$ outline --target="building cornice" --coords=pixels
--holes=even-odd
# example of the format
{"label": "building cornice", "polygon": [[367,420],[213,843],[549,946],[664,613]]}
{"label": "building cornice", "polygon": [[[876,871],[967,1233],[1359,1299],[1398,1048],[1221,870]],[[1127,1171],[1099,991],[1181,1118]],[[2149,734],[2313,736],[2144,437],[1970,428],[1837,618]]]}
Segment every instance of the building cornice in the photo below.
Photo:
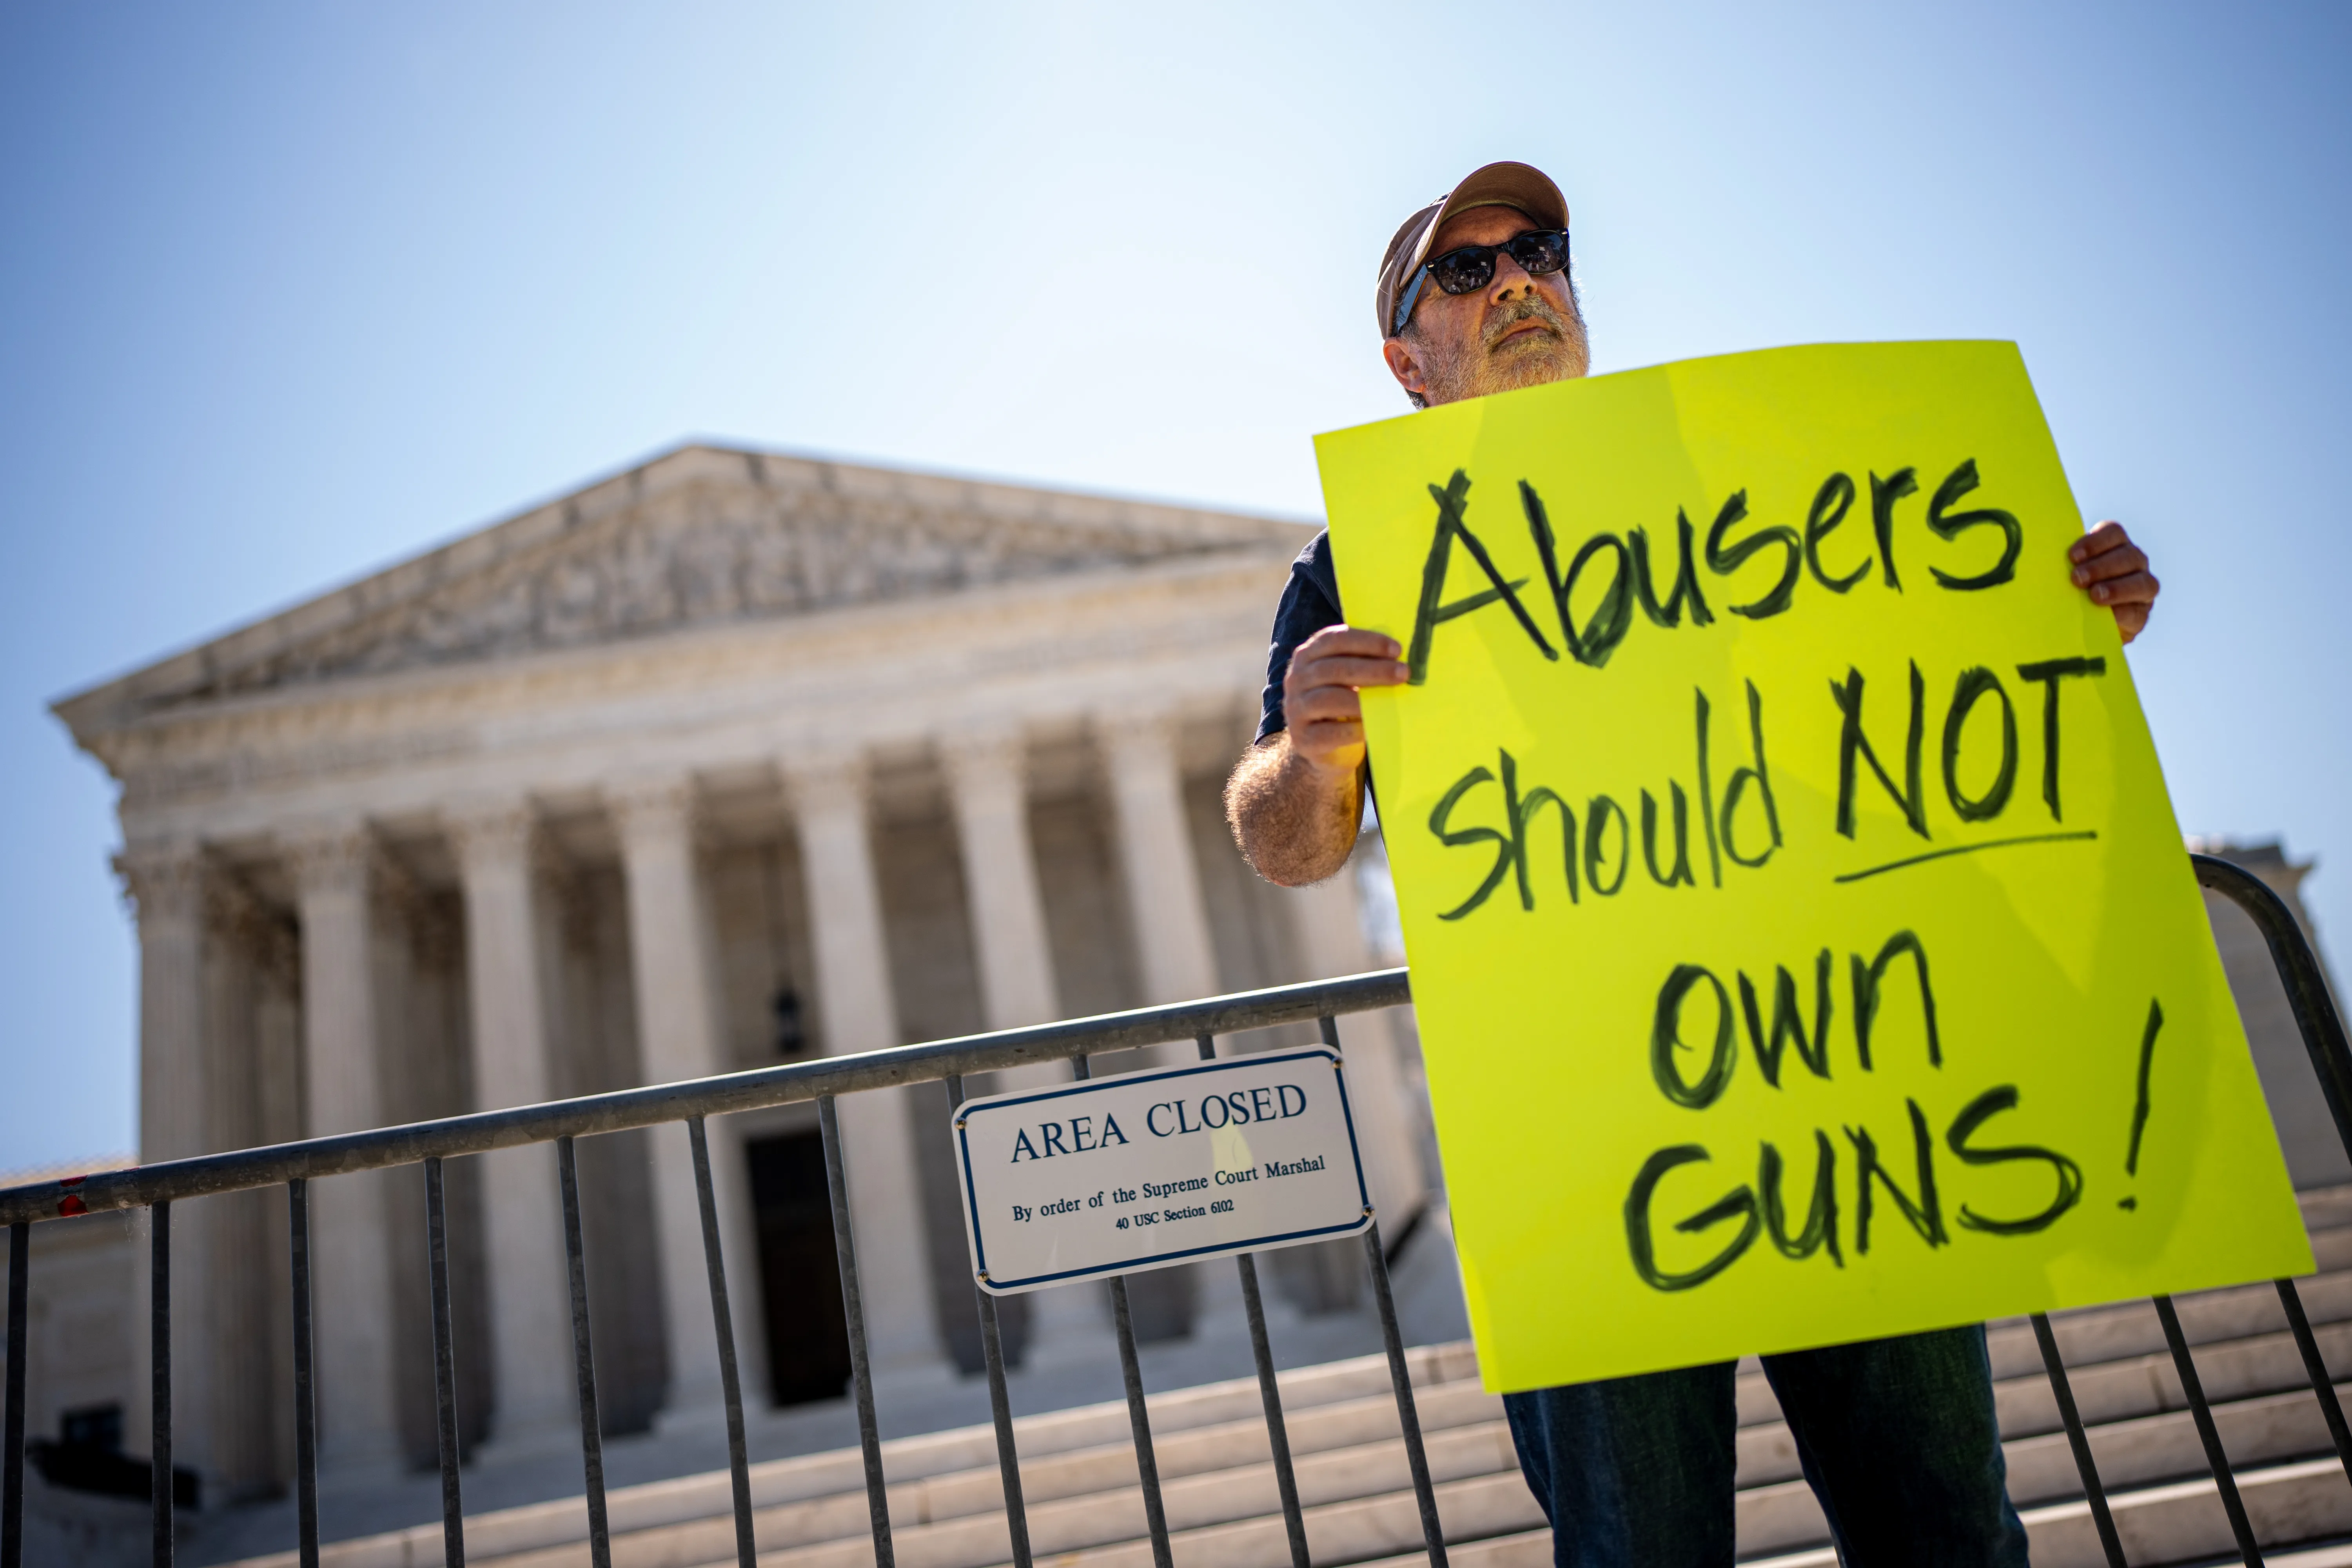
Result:
{"label": "building cornice", "polygon": [[[209,704],[243,687],[336,683],[345,673],[398,664],[498,661],[533,638],[581,645],[654,627],[658,635],[693,619],[793,618],[822,614],[853,599],[955,597],[967,578],[1045,575],[1123,555],[1137,563],[1165,556],[1293,547],[1306,536],[1301,525],[1266,518],[741,449],[690,445],[54,704],[79,740],[172,704]],[[720,551],[712,602],[692,604],[699,563],[667,561],[698,547]],[[761,577],[751,556],[774,557]],[[747,589],[745,573],[772,586]]]}
{"label": "building cornice", "polygon": [[620,758],[654,754],[686,769],[760,766],[779,743],[914,747],[946,728],[974,723],[1019,724],[1130,701],[1139,682],[1191,712],[1232,710],[1262,679],[1264,642],[1286,555],[1261,548],[1099,574],[982,587],[944,599],[874,605],[787,620],[740,624],[505,660],[337,681],[150,716],[86,742],[122,782],[125,832],[234,836],[308,811],[423,812],[446,795],[519,781],[551,789],[593,789]]}

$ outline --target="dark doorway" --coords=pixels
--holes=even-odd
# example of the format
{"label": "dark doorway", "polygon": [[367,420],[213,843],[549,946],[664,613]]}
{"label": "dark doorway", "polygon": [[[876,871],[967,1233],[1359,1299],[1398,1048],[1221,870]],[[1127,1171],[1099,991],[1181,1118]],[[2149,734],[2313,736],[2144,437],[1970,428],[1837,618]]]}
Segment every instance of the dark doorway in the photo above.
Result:
{"label": "dark doorway", "polygon": [[746,1148],[757,1224],[773,1402],[780,1406],[842,1396],[848,1386],[851,1362],[821,1136],[812,1131],[748,1142]]}

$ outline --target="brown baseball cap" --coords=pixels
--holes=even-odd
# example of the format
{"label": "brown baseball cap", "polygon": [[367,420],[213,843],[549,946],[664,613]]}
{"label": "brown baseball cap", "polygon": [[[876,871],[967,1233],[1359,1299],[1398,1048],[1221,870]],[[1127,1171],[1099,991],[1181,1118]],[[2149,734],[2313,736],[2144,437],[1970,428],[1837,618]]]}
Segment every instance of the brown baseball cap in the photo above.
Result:
{"label": "brown baseball cap", "polygon": [[1376,294],[1377,322],[1382,339],[1389,337],[1398,298],[1427,258],[1433,238],[1445,221],[1461,212],[1495,205],[1517,209],[1542,228],[1564,229],[1569,226],[1569,210],[1560,191],[1549,178],[1528,163],[1500,161],[1476,169],[1445,195],[1412,215],[1395,233],[1382,259]]}

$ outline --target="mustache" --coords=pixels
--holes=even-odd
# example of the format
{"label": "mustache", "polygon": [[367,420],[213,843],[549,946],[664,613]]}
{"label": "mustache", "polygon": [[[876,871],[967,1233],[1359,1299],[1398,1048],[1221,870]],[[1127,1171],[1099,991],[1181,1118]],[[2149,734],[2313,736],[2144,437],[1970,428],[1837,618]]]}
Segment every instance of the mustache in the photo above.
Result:
{"label": "mustache", "polygon": [[1522,323],[1531,320],[1542,323],[1556,336],[1565,341],[1570,337],[1570,326],[1562,314],[1538,294],[1531,293],[1503,308],[1486,322],[1482,334],[1484,347],[1493,349],[1503,337]]}

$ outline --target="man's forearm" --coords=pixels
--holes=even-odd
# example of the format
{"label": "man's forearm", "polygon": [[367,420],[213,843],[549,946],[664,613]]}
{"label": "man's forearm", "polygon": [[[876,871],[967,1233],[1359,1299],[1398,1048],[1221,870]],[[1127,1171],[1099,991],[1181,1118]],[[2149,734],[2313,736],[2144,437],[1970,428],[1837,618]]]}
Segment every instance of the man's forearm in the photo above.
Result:
{"label": "man's forearm", "polygon": [[1361,811],[1361,771],[1318,769],[1292,750],[1286,731],[1263,745],[1252,747],[1239,762],[1226,787],[1227,816],[1237,843],[1260,875],[1280,886],[1297,887],[1326,879],[1339,871],[1354,845]]}

